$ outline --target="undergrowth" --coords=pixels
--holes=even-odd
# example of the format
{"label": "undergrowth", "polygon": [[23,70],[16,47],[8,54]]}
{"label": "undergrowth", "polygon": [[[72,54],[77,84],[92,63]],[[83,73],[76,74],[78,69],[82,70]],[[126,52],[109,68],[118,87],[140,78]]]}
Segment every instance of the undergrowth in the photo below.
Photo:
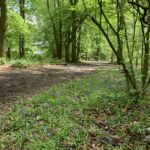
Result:
{"label": "undergrowth", "polygon": [[46,92],[39,95],[31,99],[22,101],[23,102],[15,106],[9,114],[1,119],[0,124],[0,149],[5,150],[72,150],[144,150],[149,148],[150,136],[150,102],[148,99],[142,100],[135,104],[132,99],[127,96],[124,90],[125,88],[125,82],[119,73],[115,71],[103,71],[80,79],[74,80],[68,83],[55,86],[51,88]]}
{"label": "undergrowth", "polygon": [[5,65],[6,63],[6,59],[4,58],[0,58],[0,65]]}
{"label": "undergrowth", "polygon": [[64,61],[60,60],[56,60],[52,58],[48,59],[46,59],[36,60],[32,59],[34,60],[28,59],[23,59],[9,60],[5,61],[7,60],[4,61],[3,59],[1,60],[0,61],[0,65],[9,64],[11,67],[16,68],[26,68],[32,66],[40,65],[49,64],[64,64]]}

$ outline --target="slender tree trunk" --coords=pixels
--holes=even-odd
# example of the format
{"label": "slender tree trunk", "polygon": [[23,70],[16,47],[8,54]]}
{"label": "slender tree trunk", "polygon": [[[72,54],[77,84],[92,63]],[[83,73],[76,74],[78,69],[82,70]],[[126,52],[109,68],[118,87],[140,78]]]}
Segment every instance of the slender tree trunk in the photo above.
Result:
{"label": "slender tree trunk", "polygon": [[[120,57],[117,52],[116,47],[115,49],[114,45],[111,40],[107,34],[107,33],[101,24],[93,17],[91,17],[91,19],[97,26],[101,31],[105,37],[111,48],[114,53],[117,57]],[[137,90],[136,86],[127,67],[125,63],[123,62],[125,61],[121,61],[121,65],[122,65],[125,77],[127,82],[127,86],[128,86],[128,84],[129,82],[131,86],[128,87],[131,87],[136,90]],[[110,23],[106,17],[107,16],[103,16],[106,18],[107,24],[108,22],[111,27],[113,31],[114,31],[114,30]],[[130,92],[130,88],[127,87],[127,91],[128,92]],[[105,15],[104,13],[103,11],[103,15]],[[117,37],[117,34],[115,31],[116,35]]]}
{"label": "slender tree trunk", "polygon": [[117,52],[119,57],[117,57],[117,64],[120,65],[121,65],[121,63],[123,60],[123,40],[121,40],[119,35],[117,36],[118,44],[118,48]]}
{"label": "slender tree trunk", "polygon": [[144,88],[147,81],[148,74],[149,68],[149,52],[150,54],[149,46],[149,42],[150,36],[149,38],[150,30],[150,26],[149,24],[147,29],[145,39],[146,37],[145,41],[144,45],[145,43],[144,56],[142,71],[142,84],[143,88]]}
{"label": "slender tree trunk", "polygon": [[[23,58],[25,55],[25,41],[24,34],[22,33],[20,33],[19,38],[19,52],[20,58]],[[25,0],[19,0],[20,14],[25,21]]]}
{"label": "slender tree trunk", "polygon": [[[102,33],[98,32],[100,33],[96,36],[95,41],[96,39],[96,48],[97,46],[96,51],[96,60],[98,61],[99,60],[100,50],[101,50],[100,43],[100,34]],[[109,34],[108,25],[107,27],[107,34]]]}
{"label": "slender tree trunk", "polygon": [[136,70],[138,68],[139,62],[139,58],[140,52],[139,54],[139,50],[136,46]]}
{"label": "slender tree trunk", "polygon": [[114,63],[115,61],[115,56],[114,52],[111,52],[111,63]]}
{"label": "slender tree trunk", "polygon": [[70,44],[67,44],[67,46],[65,46],[65,59],[66,63],[70,62],[70,57],[69,52]]}
{"label": "slender tree trunk", "polygon": [[[50,7],[50,2],[51,1],[47,0],[46,3],[47,8],[51,22],[52,22],[53,34],[54,38],[54,42],[53,46],[54,44],[53,48],[53,52],[52,55],[53,53],[53,58],[57,58],[58,54],[57,46],[58,44],[58,38],[57,34],[58,36],[56,26],[54,22],[53,18],[51,14]],[[54,7],[53,5],[54,9],[56,7],[56,3],[54,0]]]}
{"label": "slender tree trunk", "polygon": [[[72,60],[70,60],[74,63],[77,62],[77,27],[78,29],[77,24],[77,14],[76,10],[72,10],[72,15],[71,13],[72,17]],[[75,7],[78,2],[78,0],[70,0],[70,2],[71,6]]]}
{"label": "slender tree trunk", "polygon": [[65,42],[65,59],[67,63],[70,62],[70,49],[71,37],[70,38],[71,34],[71,33],[70,29],[67,33],[66,39]]}
{"label": "slender tree trunk", "polygon": [[120,33],[123,29],[124,31],[124,18],[122,10],[122,0],[121,1],[117,0],[116,2],[117,14],[117,29],[118,27],[117,31],[118,29],[117,33],[118,31],[117,38],[118,44],[118,48],[117,52],[119,57],[117,57],[117,64],[120,65],[123,60],[123,41],[120,35]]}
{"label": "slender tree trunk", "polygon": [[65,50],[65,59],[66,63],[70,62],[70,52],[69,54],[70,47],[70,43],[66,43]]}
{"label": "slender tree trunk", "polygon": [[76,16],[76,12],[74,11],[72,11],[72,20],[73,18],[72,25],[72,62],[76,62],[76,58],[77,52],[76,54],[77,49],[76,44],[77,44],[77,40],[76,29],[77,31],[76,26],[76,19],[75,21]]}
{"label": "slender tree trunk", "polygon": [[[58,15],[58,19],[57,17],[55,18],[51,15],[50,4],[51,4],[50,0],[47,0],[46,3],[47,7],[51,22],[52,22],[53,32],[54,36],[54,40],[55,46],[53,56],[55,58],[62,59],[62,55],[63,45],[62,43],[63,39],[62,30],[63,28],[61,14],[61,6],[63,1],[58,0],[54,0],[53,2],[53,6],[55,9],[56,10],[58,9],[59,10]],[[56,21],[57,20],[59,21]]]}
{"label": "slender tree trunk", "polygon": [[62,59],[62,26],[61,13],[61,4],[60,0],[57,0],[57,2],[59,10],[59,16],[58,29],[58,59]]}
{"label": "slender tree trunk", "polygon": [[59,27],[59,38],[58,51],[58,59],[62,59],[62,24],[60,20]]}
{"label": "slender tree trunk", "polygon": [[[117,54],[118,52],[117,60],[117,64],[120,65],[121,65],[124,60],[123,57],[123,40],[120,33],[125,30],[125,37],[127,46],[129,61],[130,59],[130,66],[129,71],[126,67],[126,65],[124,66],[123,67],[124,74],[126,79],[126,83],[127,87],[126,88],[129,93],[130,93],[131,90],[135,90],[135,93],[137,89],[135,76],[133,67],[131,55],[133,54],[130,54],[130,50],[128,42],[127,30],[125,22],[125,19],[123,13],[123,0],[117,0],[117,19],[118,29],[117,33],[118,49]],[[131,83],[132,80],[132,85]],[[129,72],[129,76],[128,74]]]}
{"label": "slender tree trunk", "polygon": [[81,46],[81,26],[79,26],[78,31],[77,45],[77,62],[79,62],[81,49],[80,50]]}
{"label": "slender tree trunk", "polygon": [[10,59],[11,59],[11,47],[8,47],[7,52],[7,58]]}
{"label": "slender tree trunk", "polygon": [[54,47],[55,50],[53,54],[54,54],[53,57],[56,58],[58,57],[59,49],[59,48],[58,44],[59,46],[58,42],[59,44],[58,39],[58,35],[57,30],[55,24],[53,24],[53,30],[55,43],[55,49]]}
{"label": "slender tree trunk", "polygon": [[138,20],[137,14],[134,14],[134,18],[133,29],[133,33],[132,42],[132,46],[131,57],[131,61],[133,59],[135,47],[136,41],[135,43],[136,30],[137,18]]}
{"label": "slender tree trunk", "polygon": [[[136,83],[136,79],[134,70],[133,65],[133,58],[134,50],[133,46],[131,50],[130,51],[128,36],[126,24],[125,20],[124,22],[125,32],[125,37],[127,48],[128,57],[129,61],[129,68],[128,66],[131,76],[131,77],[135,85],[136,86],[137,86]],[[135,34],[134,32],[133,34]]]}
{"label": "slender tree trunk", "polygon": [[21,33],[20,32],[19,39],[19,52],[20,58],[23,58],[25,55],[25,49],[24,45],[25,47],[24,35]]}
{"label": "slender tree trunk", "polygon": [[5,52],[4,45],[5,41],[5,37],[7,26],[7,1],[5,0],[0,0],[0,57],[4,57]]}

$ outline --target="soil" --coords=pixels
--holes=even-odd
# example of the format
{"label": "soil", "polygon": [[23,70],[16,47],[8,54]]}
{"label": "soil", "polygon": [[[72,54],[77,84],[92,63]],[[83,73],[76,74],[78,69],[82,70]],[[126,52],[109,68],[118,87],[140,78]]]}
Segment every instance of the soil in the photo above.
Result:
{"label": "soil", "polygon": [[13,68],[9,66],[0,66],[0,116],[2,116],[8,112],[14,104],[20,100],[27,98],[30,98],[35,95],[43,91],[48,90],[51,86],[70,80],[74,79],[78,77],[82,77],[94,72],[98,70],[103,70],[116,67],[115,65],[110,64],[106,62],[87,62],[89,63],[85,63],[74,65],[51,65],[33,66],[26,68],[19,69]]}

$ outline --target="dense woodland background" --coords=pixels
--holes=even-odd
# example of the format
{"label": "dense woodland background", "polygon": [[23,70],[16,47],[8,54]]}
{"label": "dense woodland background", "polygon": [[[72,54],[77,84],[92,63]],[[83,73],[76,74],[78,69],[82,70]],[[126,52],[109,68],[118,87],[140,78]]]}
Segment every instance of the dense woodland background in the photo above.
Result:
{"label": "dense woodland background", "polygon": [[[76,63],[83,59],[86,60],[109,60],[110,62],[122,65],[127,83],[127,88],[129,91],[134,90],[137,95],[141,95],[141,91],[143,92],[147,88],[150,81],[149,72],[149,29],[150,31],[149,22],[149,1],[113,0],[94,0],[90,1],[82,0],[67,0],[69,1],[51,0],[32,1],[26,0],[12,1],[6,2],[5,0],[1,2],[1,17],[0,24],[1,22],[0,43],[0,56],[5,57],[9,60],[24,59],[28,61],[33,61],[50,62],[53,60],[62,60],[66,62],[71,62]],[[141,86],[138,86],[136,72],[141,66]]]}
{"label": "dense woodland background", "polygon": [[[78,64],[84,61],[104,61],[116,65],[120,72],[116,73],[112,72],[109,68],[105,73],[99,76],[100,79],[107,82],[99,81],[95,74],[93,84],[89,81],[91,77],[84,81],[83,86],[87,85],[87,87],[81,87],[80,83],[77,80],[73,85],[73,90],[68,84],[70,91],[77,93],[78,97],[84,105],[80,108],[78,108],[79,103],[75,101],[74,109],[69,102],[70,101],[64,102],[73,112],[75,109],[79,109],[79,116],[83,115],[80,111],[81,109],[90,111],[97,116],[95,113],[106,107],[112,111],[121,119],[121,115],[127,112],[122,118],[126,120],[125,116],[132,115],[128,111],[136,109],[137,113],[132,116],[132,123],[127,118],[130,127],[125,126],[127,130],[125,133],[131,136],[131,141],[126,139],[124,140],[130,142],[120,147],[120,150],[134,149],[140,150],[149,149],[149,119],[148,115],[150,114],[148,110],[150,77],[150,1],[148,0],[8,0],[0,0],[0,65],[8,64],[13,67],[17,67],[21,68],[29,65],[38,64],[66,64]],[[62,144],[71,145],[70,150],[77,149],[83,149],[84,141],[87,133],[82,131],[81,136],[73,138],[80,141],[78,146],[78,141]],[[42,145],[40,140],[38,147],[35,143],[25,138],[21,142],[20,149],[27,148],[23,143],[34,143],[33,145],[29,145],[30,149],[36,149]],[[60,134],[58,139],[44,144],[51,145],[53,149],[59,149],[60,143],[62,140]],[[104,146],[107,143],[114,145],[113,140],[117,140],[122,141],[120,137],[113,136],[106,140],[105,138]],[[87,88],[92,85],[95,89],[94,94],[87,100],[85,95],[92,90]],[[105,92],[96,92],[100,87],[96,84],[98,83],[103,86],[109,84]],[[96,145],[94,140],[94,147],[101,150],[104,150],[103,143],[101,146],[97,146],[97,135],[95,135],[96,130],[92,136],[96,138]],[[142,110],[146,116],[145,118],[139,115],[138,121],[133,119]],[[109,106],[109,102],[96,101],[100,95],[100,100],[107,99],[114,99]],[[67,99],[65,93],[69,90],[62,91],[61,87],[58,87],[54,93],[60,90],[62,95]],[[89,102],[82,102],[82,92],[80,93],[85,88],[84,98]],[[131,130],[128,130],[132,126],[137,131],[135,135]],[[104,126],[111,127],[115,130],[111,125],[110,126],[105,124],[97,124],[101,127]],[[115,100],[120,98],[125,100],[123,101],[115,102]],[[139,142],[143,137],[146,143],[141,143]],[[3,147],[7,145],[5,140],[6,136],[3,141]],[[143,99],[146,100],[145,105],[141,104]],[[109,116],[109,110],[106,109],[105,113]],[[115,87],[108,87],[112,84],[118,85]],[[117,106],[118,110],[113,110],[113,106]],[[117,117],[113,119],[113,124],[117,119]],[[44,104],[41,109],[48,106]],[[117,81],[113,84],[110,80]],[[34,107],[30,111],[36,111]],[[18,114],[19,108],[18,108],[15,115]],[[108,149],[115,148],[107,146]],[[65,130],[65,126],[60,128]],[[76,131],[70,131],[66,130],[70,133]],[[42,112],[37,112],[44,114],[43,109]],[[56,145],[51,143],[55,141]],[[132,145],[138,145],[136,148]],[[97,105],[102,107],[98,108],[97,109]],[[119,74],[119,76],[115,76],[115,74]],[[78,91],[74,91],[74,87]],[[53,93],[49,94],[53,97]],[[68,117],[69,113],[66,109]],[[112,93],[108,94],[113,89]],[[115,93],[120,93],[119,96]],[[56,112],[57,116],[60,113]],[[121,77],[122,82],[119,81]],[[134,140],[134,143],[132,140],[132,136]],[[141,120],[139,124],[137,122]],[[83,147],[81,148],[80,143]],[[122,93],[123,90],[125,94]],[[48,118],[48,116],[43,117]],[[143,125],[146,121],[147,123]]]}

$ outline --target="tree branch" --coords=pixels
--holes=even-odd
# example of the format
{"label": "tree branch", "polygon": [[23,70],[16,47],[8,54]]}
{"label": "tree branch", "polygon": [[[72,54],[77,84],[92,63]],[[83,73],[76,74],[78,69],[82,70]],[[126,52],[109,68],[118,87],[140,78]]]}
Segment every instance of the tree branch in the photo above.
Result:
{"label": "tree branch", "polygon": [[142,8],[144,10],[149,8],[147,7],[145,7],[136,2],[135,2],[132,0],[133,1],[128,0],[128,4],[129,3],[133,5],[137,5],[135,6]]}

